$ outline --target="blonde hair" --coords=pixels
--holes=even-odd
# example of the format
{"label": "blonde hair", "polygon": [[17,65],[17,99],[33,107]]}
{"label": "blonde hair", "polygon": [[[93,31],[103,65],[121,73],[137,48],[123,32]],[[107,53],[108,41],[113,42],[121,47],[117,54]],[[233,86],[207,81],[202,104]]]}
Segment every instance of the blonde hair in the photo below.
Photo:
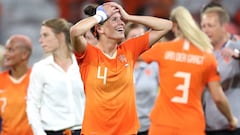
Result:
{"label": "blonde hair", "polygon": [[211,44],[210,40],[204,32],[202,32],[197,24],[190,13],[187,9],[181,6],[179,6],[172,10],[172,11],[170,15],[170,19],[174,22],[178,24],[177,25],[181,32],[184,38],[185,38],[190,41],[194,45],[201,50],[206,52],[210,52],[210,54],[213,50],[213,48]]}

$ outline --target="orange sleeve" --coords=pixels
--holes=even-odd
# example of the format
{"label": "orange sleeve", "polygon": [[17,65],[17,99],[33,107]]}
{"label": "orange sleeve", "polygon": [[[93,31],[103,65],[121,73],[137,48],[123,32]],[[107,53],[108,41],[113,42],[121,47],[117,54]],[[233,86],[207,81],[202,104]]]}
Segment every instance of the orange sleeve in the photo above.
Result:
{"label": "orange sleeve", "polygon": [[89,46],[91,47],[91,45],[89,44],[87,44],[86,49],[84,52],[80,53],[79,53],[75,51],[74,52],[75,55],[78,63],[81,63],[81,60],[85,57],[87,52],[88,52],[89,48],[88,50]]}
{"label": "orange sleeve", "polygon": [[162,49],[159,48],[161,48],[161,44],[163,43],[157,43],[154,45],[148,50],[141,55],[141,57],[145,62],[149,63],[153,61],[158,61],[160,56],[162,53]]}
{"label": "orange sleeve", "polygon": [[126,41],[121,44],[121,46],[125,47],[126,48],[131,52],[134,52],[133,55],[135,61],[139,56],[142,53],[148,49],[149,49],[149,32],[146,32],[145,34],[136,38],[133,38]]}

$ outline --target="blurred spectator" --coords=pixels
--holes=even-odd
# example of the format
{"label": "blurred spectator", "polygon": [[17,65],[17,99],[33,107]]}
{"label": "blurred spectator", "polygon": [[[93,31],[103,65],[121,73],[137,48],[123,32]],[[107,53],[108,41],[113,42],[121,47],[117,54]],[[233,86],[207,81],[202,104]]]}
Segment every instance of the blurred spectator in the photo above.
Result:
{"label": "blurred spectator", "polygon": [[0,71],[4,70],[3,69],[3,57],[5,50],[4,46],[2,45],[0,45]]}
{"label": "blurred spectator", "polygon": [[35,62],[41,59],[43,55],[43,53],[38,41],[39,35],[39,27],[42,21],[48,18],[53,18],[58,16],[56,1],[54,0],[1,0],[2,6],[2,16],[0,24],[2,23],[2,28],[1,32],[2,37],[0,39],[4,40],[0,42],[2,42],[7,39],[10,35],[17,34],[23,34],[29,36],[32,40],[34,46],[32,51],[33,51],[32,55],[30,58],[29,64],[31,65]]}
{"label": "blurred spectator", "polygon": [[[149,130],[150,122],[149,116],[153,106],[155,102],[155,100],[158,94],[159,82],[158,71],[159,73],[158,65],[156,62],[148,63],[145,62],[140,59],[138,59],[135,64],[134,71],[134,81],[136,97],[136,101],[138,118],[140,122],[140,128],[138,132],[138,135],[147,135]],[[125,32],[126,40],[140,36],[144,34],[147,29],[144,25],[128,22],[125,27]]]}
{"label": "blurred spectator", "polygon": [[32,45],[31,41],[28,36],[22,35],[12,35],[7,41],[5,47],[4,60],[3,64],[8,69],[3,71],[0,74],[0,107],[1,109],[0,116],[2,120],[1,130],[0,135],[31,135],[33,134],[27,118],[26,109],[26,101],[27,89],[29,82],[29,78],[31,70],[28,66],[29,59],[31,55],[32,51]]}
{"label": "blurred spectator", "polygon": [[144,15],[150,15],[163,18],[168,18],[171,10],[174,4],[175,4],[175,0],[147,0],[149,1],[145,1],[144,5],[139,6],[137,10],[137,14]]}
{"label": "blurred spectator", "polygon": [[[240,41],[238,38],[238,36],[231,33],[227,30],[225,26],[229,23],[230,17],[226,10],[220,4],[216,3],[208,3],[205,7],[201,13],[201,25],[202,29],[208,36],[213,46],[214,50],[214,54],[217,60],[218,64],[218,70],[220,74],[221,78],[221,84],[223,88],[224,92],[228,99],[234,115],[240,120],[240,110],[239,106],[240,98],[240,81],[239,83],[240,70],[239,57]],[[218,111],[210,94],[207,90],[204,96],[204,105],[206,120],[206,131],[207,135],[240,135],[240,122],[238,125],[237,129],[233,131],[228,131],[228,122],[220,112]],[[239,50],[236,53],[235,50]]]}
{"label": "blurred spectator", "polygon": [[239,27],[237,27],[238,31],[237,29],[239,35],[240,33],[240,8],[239,8],[236,13],[234,17],[234,21],[235,21],[237,26]]}

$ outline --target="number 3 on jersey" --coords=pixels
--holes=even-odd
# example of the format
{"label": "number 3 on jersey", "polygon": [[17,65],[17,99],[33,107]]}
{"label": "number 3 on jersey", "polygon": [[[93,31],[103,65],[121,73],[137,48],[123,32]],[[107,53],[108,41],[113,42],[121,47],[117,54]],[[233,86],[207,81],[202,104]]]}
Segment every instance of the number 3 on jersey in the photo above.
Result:
{"label": "number 3 on jersey", "polygon": [[176,89],[177,90],[178,90],[182,91],[182,95],[181,97],[177,96],[174,97],[170,100],[173,102],[186,104],[188,102],[189,90],[190,85],[191,75],[190,73],[182,72],[176,72],[174,75],[174,77],[180,78],[184,79],[184,83],[177,86]]}
{"label": "number 3 on jersey", "polygon": [[106,84],[107,74],[107,67],[104,67],[104,71],[102,76],[101,73],[101,68],[102,67],[98,66],[97,77],[99,79],[103,79],[104,86]]}

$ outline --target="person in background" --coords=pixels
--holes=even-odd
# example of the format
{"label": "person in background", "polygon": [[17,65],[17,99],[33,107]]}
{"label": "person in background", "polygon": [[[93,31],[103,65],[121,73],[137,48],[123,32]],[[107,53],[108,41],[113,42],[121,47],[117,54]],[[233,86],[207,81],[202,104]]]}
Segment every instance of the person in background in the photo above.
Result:
{"label": "person in background", "polygon": [[4,70],[3,63],[3,57],[5,50],[4,46],[0,44],[0,71],[3,71]]}
{"label": "person in background", "polygon": [[[223,88],[224,92],[228,99],[234,115],[240,120],[240,109],[239,105],[240,99],[240,67],[239,57],[240,41],[238,35],[235,35],[228,32],[225,27],[229,22],[229,15],[222,6],[216,3],[208,3],[203,9],[201,13],[201,27],[202,31],[206,33],[211,41],[214,50],[214,54],[217,60],[219,69],[219,73],[221,77],[221,84]],[[213,100],[207,91],[204,95],[204,105],[206,120],[206,131],[207,135],[236,135],[240,134],[240,124],[238,124],[237,129],[232,131],[228,129],[228,121],[221,114],[217,109],[214,103],[214,98]]]}
{"label": "person in background", "polygon": [[[135,100],[134,81],[133,75],[134,65],[140,54],[146,50],[170,30],[172,26],[172,22],[168,20],[149,16],[140,16],[130,15],[118,4],[114,2],[108,2],[95,8],[89,8],[88,15],[91,16],[81,20],[72,26],[71,30],[70,30],[73,47],[77,58],[85,88],[86,98],[86,109],[84,114],[84,118],[82,132],[83,135],[95,134],[100,135],[136,135],[139,128],[139,123],[137,115]],[[121,42],[125,39],[124,30],[125,25],[124,21],[128,21],[142,24],[150,28],[151,30],[141,36]],[[93,46],[88,43],[84,37],[84,34],[92,28],[94,28],[94,34],[98,40],[97,45]]]}
{"label": "person in background", "polygon": [[88,43],[92,45],[96,45],[98,41],[96,38],[97,37],[94,37],[93,33],[91,31],[87,31],[84,35],[85,38]]}
{"label": "person in background", "polygon": [[81,130],[82,126],[83,116],[85,105],[85,100],[84,89],[82,81],[80,75],[79,68],[75,57],[72,52],[69,31],[71,25],[63,18],[56,18],[43,21],[40,32],[40,37],[39,41],[44,52],[48,54],[48,56],[33,65],[32,72],[30,77],[30,81],[28,89],[27,100],[27,112],[29,120],[35,135],[80,135]]}
{"label": "person in background", "polygon": [[[3,63],[3,57],[5,50],[4,46],[0,44],[0,71],[3,71],[4,70]],[[2,121],[0,118],[0,125]],[[1,125],[0,127],[0,132],[1,130]]]}
{"label": "person in background", "polygon": [[[155,61],[149,64],[145,62],[140,59],[138,59],[134,67],[134,80],[136,95],[136,102],[137,108],[138,118],[140,122],[140,128],[137,135],[147,135],[150,123],[149,116],[151,110],[155,102],[155,100],[158,94],[159,82],[158,74],[159,68],[158,70],[158,65]],[[146,32],[147,28],[143,25],[130,22],[126,24],[125,29],[125,34],[126,40],[133,38],[135,38],[142,35]]]}
{"label": "person in background", "polygon": [[173,27],[172,31],[174,32],[176,38],[174,40],[167,42],[160,42],[144,53],[142,54],[141,58],[147,62],[157,61],[160,69],[159,75],[160,79],[160,89],[161,91],[157,99],[150,116],[151,122],[149,131],[149,135],[205,135],[205,120],[202,105],[202,96],[205,86],[208,85],[210,93],[217,107],[225,117],[230,130],[234,130],[238,123],[237,118],[233,115],[227,100],[220,84],[220,78],[217,69],[217,62],[212,52],[212,47],[207,35],[202,32],[187,9],[181,6],[178,6],[172,10],[170,18],[173,22]]}
{"label": "person in background", "polygon": [[26,112],[26,102],[27,90],[29,83],[29,78],[31,71],[31,67],[29,67],[29,59],[31,55],[32,51],[32,41],[28,36],[24,35],[18,35],[18,34],[10,36],[5,45],[5,50],[3,62],[3,65],[6,69],[0,73],[0,116],[2,121],[0,135],[33,135],[32,129],[29,124]]}

